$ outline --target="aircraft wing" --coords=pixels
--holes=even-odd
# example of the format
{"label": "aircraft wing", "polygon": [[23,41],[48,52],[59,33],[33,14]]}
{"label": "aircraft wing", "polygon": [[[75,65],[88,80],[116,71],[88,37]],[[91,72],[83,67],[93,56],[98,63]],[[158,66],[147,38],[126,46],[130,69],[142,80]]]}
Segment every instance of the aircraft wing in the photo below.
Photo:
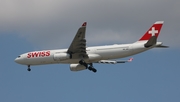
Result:
{"label": "aircraft wing", "polygon": [[130,60],[118,60],[120,61],[112,60],[101,60],[96,63],[99,63],[108,64],[112,64],[123,63],[130,62],[134,59],[132,58],[128,59]]}
{"label": "aircraft wing", "polygon": [[84,22],[80,28],[78,30],[69,48],[68,49],[67,53],[69,53],[71,55],[70,58],[88,58],[88,56],[86,52],[86,38],[85,40],[86,25],[88,23]]}

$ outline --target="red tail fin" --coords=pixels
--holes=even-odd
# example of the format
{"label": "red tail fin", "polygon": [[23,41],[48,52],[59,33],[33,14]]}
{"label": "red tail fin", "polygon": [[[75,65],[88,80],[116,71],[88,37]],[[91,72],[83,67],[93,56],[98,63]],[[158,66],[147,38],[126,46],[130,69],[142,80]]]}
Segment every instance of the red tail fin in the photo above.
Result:
{"label": "red tail fin", "polygon": [[163,26],[164,21],[158,21],[156,22],[155,22],[149,30],[143,35],[141,39],[139,39],[139,41],[144,40],[148,40],[153,36],[159,37],[158,36],[161,30],[162,24]]}

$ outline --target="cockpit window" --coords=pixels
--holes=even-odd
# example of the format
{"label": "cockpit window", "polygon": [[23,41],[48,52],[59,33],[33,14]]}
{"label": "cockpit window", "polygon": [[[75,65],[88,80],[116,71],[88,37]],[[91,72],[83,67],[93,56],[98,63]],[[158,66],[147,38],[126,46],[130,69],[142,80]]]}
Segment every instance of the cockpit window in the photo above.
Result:
{"label": "cockpit window", "polygon": [[21,56],[18,56],[19,59]]}

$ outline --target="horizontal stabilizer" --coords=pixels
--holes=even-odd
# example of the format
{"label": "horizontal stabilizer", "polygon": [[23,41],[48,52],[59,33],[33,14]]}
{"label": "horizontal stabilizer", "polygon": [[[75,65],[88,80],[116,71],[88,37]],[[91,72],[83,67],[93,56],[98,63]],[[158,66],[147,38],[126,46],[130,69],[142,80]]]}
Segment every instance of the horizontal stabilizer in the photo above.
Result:
{"label": "horizontal stabilizer", "polygon": [[159,45],[161,46],[156,46],[156,48],[169,48],[169,46]]}
{"label": "horizontal stabilizer", "polygon": [[128,59],[130,60],[117,60],[119,61],[113,60],[101,60],[96,63],[99,63],[108,64],[112,64],[123,63],[130,62],[134,59],[132,58]]}

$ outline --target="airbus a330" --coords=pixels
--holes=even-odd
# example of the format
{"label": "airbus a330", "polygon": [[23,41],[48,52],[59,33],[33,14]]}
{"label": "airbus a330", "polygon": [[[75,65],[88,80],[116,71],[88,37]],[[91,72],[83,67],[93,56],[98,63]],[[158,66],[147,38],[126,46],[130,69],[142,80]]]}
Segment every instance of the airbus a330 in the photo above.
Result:
{"label": "airbus a330", "polygon": [[28,52],[20,55],[14,61],[20,64],[29,66],[26,70],[31,71],[30,65],[31,66],[35,65],[54,64],[61,63],[66,64],[70,64],[70,70],[73,71],[79,71],[87,69],[91,70],[90,71],[96,72],[98,71],[94,68],[93,63],[98,63],[113,64],[130,62],[134,59],[131,58],[127,60],[114,60],[117,59],[122,58],[134,55],[148,50],[157,47],[164,48],[168,47],[162,45],[162,42],[157,42],[157,39],[160,33],[163,23],[163,21],[158,21],[153,24],[145,34],[137,41],[133,43],[127,44],[116,44],[112,45],[100,46],[87,47],[86,44],[85,34],[86,32],[86,27],[87,23],[85,21],[82,25],[78,30],[71,44],[68,49],[47,50],[37,51]]}

